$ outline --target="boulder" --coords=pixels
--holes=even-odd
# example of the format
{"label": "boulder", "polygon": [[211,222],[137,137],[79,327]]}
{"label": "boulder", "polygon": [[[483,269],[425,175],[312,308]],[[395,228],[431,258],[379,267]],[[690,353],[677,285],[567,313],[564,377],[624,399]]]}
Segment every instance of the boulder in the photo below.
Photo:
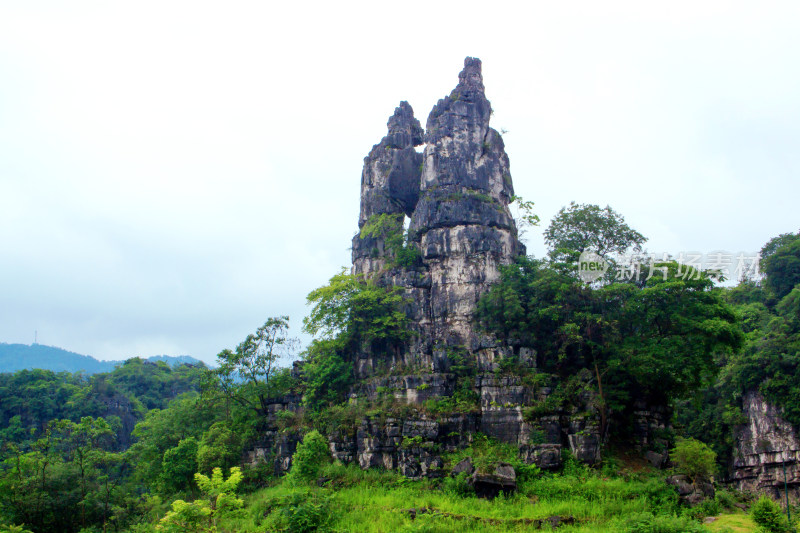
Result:
{"label": "boulder", "polygon": [[474,488],[476,495],[482,498],[493,499],[501,493],[506,494],[512,494],[516,489],[516,473],[512,465],[505,463],[498,463],[492,473],[485,473],[475,472],[470,479],[470,485]]}
{"label": "boulder", "polygon": [[466,473],[468,476],[473,474],[474,470],[471,458],[465,458],[455,465],[451,473],[452,476],[456,476],[462,473]]}
{"label": "boulder", "polygon": [[666,477],[667,484],[672,485],[677,491],[682,502],[693,507],[703,502],[704,500],[714,498],[715,494],[715,490],[712,483],[702,480],[698,480],[694,483],[685,475],[680,474]]}

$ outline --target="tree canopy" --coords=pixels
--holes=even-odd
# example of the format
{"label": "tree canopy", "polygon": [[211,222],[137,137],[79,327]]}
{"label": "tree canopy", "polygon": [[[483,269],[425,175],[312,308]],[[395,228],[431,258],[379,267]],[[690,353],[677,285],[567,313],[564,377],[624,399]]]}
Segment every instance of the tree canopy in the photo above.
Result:
{"label": "tree canopy", "polygon": [[577,204],[573,202],[568,206],[561,208],[544,232],[545,242],[548,248],[548,255],[554,262],[567,263],[575,263],[582,252],[591,251],[608,260],[612,259],[611,254],[624,254],[630,251],[637,253],[642,251],[642,246],[647,240],[642,234],[628,226],[623,217],[608,206],[604,208],[591,204]]}

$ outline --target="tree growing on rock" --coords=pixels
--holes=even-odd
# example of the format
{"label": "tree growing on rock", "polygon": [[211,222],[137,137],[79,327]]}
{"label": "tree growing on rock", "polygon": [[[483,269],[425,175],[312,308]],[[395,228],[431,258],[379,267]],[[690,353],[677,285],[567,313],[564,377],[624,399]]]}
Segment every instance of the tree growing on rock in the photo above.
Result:
{"label": "tree growing on rock", "polygon": [[594,252],[608,261],[613,261],[613,254],[640,253],[647,238],[626,223],[623,216],[608,206],[602,208],[593,204],[577,204],[572,202],[557,213],[543,234],[548,248],[548,254],[551,260],[558,263],[575,263],[583,252]]}
{"label": "tree growing on rock", "polygon": [[227,349],[216,355],[219,366],[214,372],[215,379],[213,385],[226,397],[262,416],[266,415],[270,397],[274,396],[273,379],[279,371],[279,359],[292,357],[299,341],[288,336],[289,316],[270,317],[254,334],[248,335],[244,341],[238,345],[234,351]]}
{"label": "tree growing on rock", "polygon": [[306,379],[304,403],[313,411],[342,398],[343,394],[353,379],[353,356],[366,348],[373,350],[384,350],[399,349],[411,334],[403,305],[402,289],[395,287],[382,287],[354,275],[347,274],[343,271],[331,278],[329,284],[314,290],[307,296],[307,303],[313,306],[309,316],[304,319],[304,331],[316,337],[303,355],[306,363],[303,369]]}

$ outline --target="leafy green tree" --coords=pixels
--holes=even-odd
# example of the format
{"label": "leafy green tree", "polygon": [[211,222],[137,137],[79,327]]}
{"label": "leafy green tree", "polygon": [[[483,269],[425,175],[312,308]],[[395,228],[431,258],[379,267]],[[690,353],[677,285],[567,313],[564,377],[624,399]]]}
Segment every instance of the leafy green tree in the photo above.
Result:
{"label": "leafy green tree", "polygon": [[24,443],[26,451],[15,445],[9,447],[8,456],[0,468],[0,515],[10,518],[13,522],[29,524],[36,532],[68,532],[108,522],[112,507],[120,503],[123,497],[117,489],[121,475],[120,455],[108,449],[113,447],[113,432],[105,420],[86,417],[79,423],[63,420],[52,420],[36,440]]}
{"label": "leafy green tree", "polygon": [[81,525],[85,528],[87,524],[87,506],[90,502],[89,493],[101,475],[100,468],[105,465],[104,457],[107,453],[102,445],[103,441],[107,442],[105,448],[110,448],[110,444],[114,438],[114,432],[108,423],[101,418],[83,417],[78,425],[68,421],[62,421],[62,430],[67,434],[65,443],[72,462],[77,469],[80,491],[80,500],[78,504],[80,509]]}
{"label": "leafy green tree", "polygon": [[768,258],[774,254],[778,249],[797,241],[800,237],[800,231],[797,233],[784,233],[772,238],[761,248],[760,253],[762,260]]}
{"label": "leafy green tree", "polygon": [[789,525],[787,519],[784,515],[779,505],[766,496],[761,496],[751,509],[750,514],[756,524],[764,531],[768,533],[788,533],[792,530]]}
{"label": "leafy green tree", "polygon": [[627,225],[622,216],[608,206],[604,208],[591,204],[577,204],[572,202],[568,207],[564,207],[558,212],[544,232],[545,243],[548,247],[548,254],[552,261],[559,263],[575,263],[582,252],[591,251],[610,261],[613,254],[624,254],[630,251],[637,253],[642,252],[642,246],[647,240],[644,236]]}
{"label": "leafy green tree", "polygon": [[198,467],[197,463],[198,443],[194,436],[180,441],[176,447],[168,449],[163,456],[159,484],[162,493],[168,494],[180,492],[189,492],[194,493],[194,475]]}
{"label": "leafy green tree", "polygon": [[227,349],[217,354],[218,368],[214,373],[217,378],[215,384],[225,397],[229,398],[243,407],[254,410],[259,416],[265,416],[268,411],[269,400],[277,394],[272,381],[279,369],[278,362],[281,358],[291,358],[298,341],[287,336],[289,325],[287,316],[269,318],[254,334],[250,334],[234,351]]}
{"label": "leafy green tree", "polygon": [[0,533],[34,533],[29,530],[24,528],[24,524],[20,525],[0,525]]}
{"label": "leafy green tree", "polygon": [[162,409],[167,407],[169,401],[186,392],[198,391],[205,367],[202,363],[195,365],[182,364],[173,368],[164,361],[151,362],[135,357],[125,361],[109,374],[108,380],[120,390],[126,394],[134,397],[141,401],[146,410],[157,408]]}
{"label": "leafy green tree", "polygon": [[540,217],[533,212],[534,202],[524,200],[521,196],[515,195],[510,199],[509,206],[512,207],[516,212],[515,217],[520,235],[521,236],[527,228],[531,227],[538,226],[540,222]]}
{"label": "leafy green tree", "polygon": [[15,427],[16,437],[6,432],[10,438],[4,442],[27,440],[23,433],[39,435],[45,430],[51,420],[64,419],[79,420],[81,416],[101,416],[100,406],[93,402],[88,380],[84,375],[36,369],[19,371],[12,374],[0,374],[0,396],[3,400],[0,404],[0,428],[8,428],[12,426],[11,419],[16,417]]}
{"label": "leafy green tree", "polygon": [[[175,400],[165,409],[154,409],[148,412],[144,420],[138,423],[133,432],[137,440],[126,452],[127,460],[134,466],[133,475],[134,479],[144,486],[156,490],[160,490],[159,481],[162,477],[165,453],[178,446],[181,441],[192,438],[196,441],[218,420],[219,410],[201,400],[197,394],[187,394]],[[197,471],[196,467],[188,476]]]}
{"label": "leafy green tree", "polygon": [[227,480],[223,478],[222,469],[214,468],[211,478],[199,473],[195,473],[195,481],[205,497],[191,502],[178,499],[172,503],[172,508],[159,522],[157,530],[167,533],[212,532],[217,531],[217,526],[219,519],[235,510],[242,508],[244,501],[236,497],[235,492],[242,479],[242,473],[238,467],[233,467]]}
{"label": "leafy green tree", "polygon": [[328,285],[314,290],[307,297],[307,303],[312,306],[311,312],[304,320],[304,331],[319,338],[334,341],[343,347],[355,349],[364,345],[378,348],[407,340],[410,335],[407,316],[403,311],[402,289],[397,287],[381,287],[363,280],[356,276],[346,274],[344,268],[339,274],[331,278]]}
{"label": "leafy green tree", "polygon": [[305,404],[314,411],[325,404],[340,399],[353,379],[353,363],[355,355],[366,350],[377,351],[400,351],[411,335],[408,319],[404,311],[402,289],[397,287],[382,287],[353,275],[346,274],[344,270],[330,279],[329,285],[313,290],[307,297],[307,303],[312,306],[311,312],[304,320],[304,331],[316,337],[304,354],[305,362],[304,371],[307,381],[305,396]]}
{"label": "leafy green tree", "polygon": [[303,403],[313,412],[317,411],[327,405],[333,404],[340,400],[343,392],[351,385],[354,379],[352,362],[345,360],[340,349],[335,341],[325,340],[315,340],[309,347],[305,353],[306,364],[303,369],[306,379],[306,385]]}
{"label": "leafy green tree", "polygon": [[704,481],[710,481],[716,472],[716,453],[706,444],[695,439],[689,438],[678,438],[673,449],[670,452],[670,457],[679,472],[688,476],[693,482]]}
{"label": "leafy green tree", "polygon": [[518,262],[501,270],[501,280],[478,303],[476,316],[484,328],[502,338],[513,339],[537,351],[540,370],[556,375],[561,388],[573,381],[585,369],[593,376],[587,384],[595,390],[603,433],[610,414],[623,412],[631,407],[634,397],[660,403],[683,397],[696,390],[715,373],[714,354],[720,351],[736,350],[741,344],[742,336],[735,314],[722,300],[708,276],[679,276],[679,264],[663,263],[668,279],[656,275],[642,286],[616,283],[593,289],[545,262],[522,258]]}
{"label": "leafy green tree", "polygon": [[331,462],[331,454],[326,439],[316,430],[312,430],[304,436],[303,441],[299,443],[295,452],[292,458],[292,465],[289,475],[289,479],[293,482],[302,484],[311,482],[317,478],[322,468]]}
{"label": "leafy green tree", "polygon": [[232,430],[228,422],[215,422],[203,435],[197,453],[198,468],[202,472],[210,472],[216,467],[220,467],[226,470],[237,463],[242,455],[243,441],[243,435]]}
{"label": "leafy green tree", "polygon": [[760,267],[762,271],[766,276],[766,284],[775,294],[778,299],[784,298],[796,286],[800,283],[800,233],[795,235],[785,234],[773,239],[763,247],[761,252],[762,256]]}

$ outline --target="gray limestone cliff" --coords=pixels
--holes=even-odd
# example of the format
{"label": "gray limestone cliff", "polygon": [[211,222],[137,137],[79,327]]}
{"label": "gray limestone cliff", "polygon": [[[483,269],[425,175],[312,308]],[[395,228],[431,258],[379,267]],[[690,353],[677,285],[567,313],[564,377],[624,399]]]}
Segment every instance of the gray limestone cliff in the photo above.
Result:
{"label": "gray limestone cliff", "polygon": [[751,492],[765,492],[777,498],[783,494],[785,480],[789,490],[795,498],[800,497],[800,437],[793,426],[782,417],[779,409],[767,402],[761,394],[755,391],[750,391],[743,397],[743,413],[747,421],[737,432],[736,447],[732,468],[734,482],[740,490]]}

